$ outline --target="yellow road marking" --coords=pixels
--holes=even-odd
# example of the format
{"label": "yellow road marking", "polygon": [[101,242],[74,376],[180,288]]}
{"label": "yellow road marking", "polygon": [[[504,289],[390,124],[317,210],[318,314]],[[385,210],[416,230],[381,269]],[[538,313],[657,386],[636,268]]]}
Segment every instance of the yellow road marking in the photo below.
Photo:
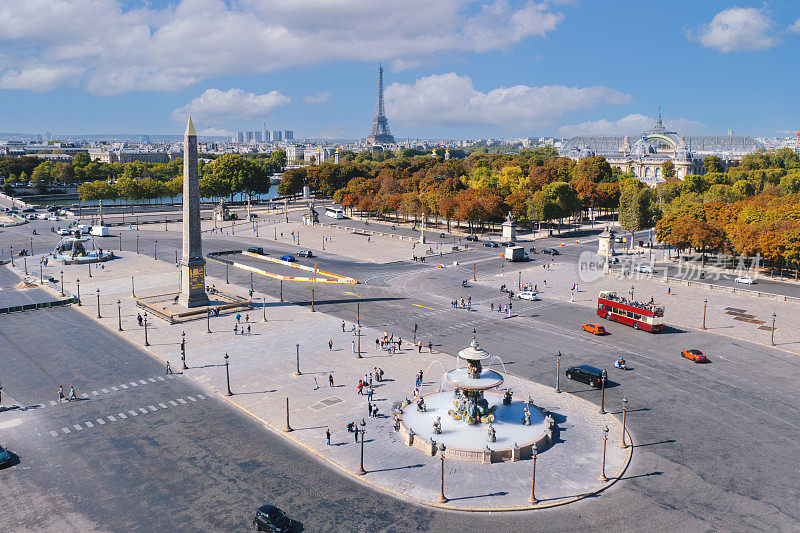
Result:
{"label": "yellow road marking", "polygon": [[436,309],[432,308],[425,306],[417,304],[411,304],[414,306],[431,310],[435,310]]}
{"label": "yellow road marking", "polygon": [[351,292],[345,292],[345,294],[351,295],[356,297],[361,298],[361,296]]}

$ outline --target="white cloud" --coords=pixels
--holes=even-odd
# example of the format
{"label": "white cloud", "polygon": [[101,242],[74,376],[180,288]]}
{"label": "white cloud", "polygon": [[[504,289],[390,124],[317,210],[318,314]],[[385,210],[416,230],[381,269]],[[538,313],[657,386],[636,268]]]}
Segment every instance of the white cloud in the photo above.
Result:
{"label": "white cloud", "polygon": [[[566,138],[577,136],[632,135],[638,135],[647,130],[652,129],[656,122],[655,118],[640,114],[630,114],[615,121],[604,119],[572,125],[564,125],[557,130],[559,135]],[[702,132],[708,128],[704,123],[683,119],[664,120],[665,127],[680,134],[693,134]]]}
{"label": "white cloud", "polygon": [[178,122],[184,122],[189,114],[197,120],[210,121],[236,119],[250,119],[256,117],[266,117],[275,108],[288,103],[292,100],[276,90],[265,94],[247,93],[237,87],[226,91],[215,89],[208,89],[198,97],[194,98],[190,103],[173,111],[172,118]]}
{"label": "white cloud", "polygon": [[628,95],[607,87],[597,86],[584,88],[560,86],[533,87],[524,85],[502,87],[485,92],[475,90],[470,77],[449,73],[422,78],[411,84],[392,84],[386,88],[385,96],[387,111],[390,120],[416,126],[493,125],[515,132],[549,125],[566,113],[587,109],[602,104],[618,105],[630,102]]}
{"label": "white cloud", "polygon": [[225,129],[213,127],[208,127],[199,131],[198,132],[198,136],[221,137],[232,137],[233,132]]}
{"label": "white cloud", "polygon": [[798,19],[789,27],[789,31],[793,32],[794,33],[800,33],[800,19]]}
{"label": "white cloud", "polygon": [[0,76],[0,88],[7,89],[24,89],[39,92],[52,90],[62,85],[75,84],[83,69],[61,66],[34,64],[26,64],[19,69],[5,69]]}
{"label": "white cloud", "polygon": [[305,102],[314,105],[318,105],[324,103],[330,102],[330,94],[329,90],[324,92],[319,92],[315,94],[304,97],[303,100]]}
{"label": "white cloud", "polygon": [[[80,86],[93,93],[114,94],[142,90],[181,90],[209,77],[261,74],[283,68],[338,60],[375,62],[388,61],[395,69],[426,62],[442,52],[482,52],[507,49],[528,38],[547,36],[565,17],[546,0],[511,4],[508,0],[484,0],[477,7],[475,0],[405,0],[401,2],[377,2],[369,0],[179,0],[157,9],[148,2],[136,3],[136,9],[126,0],[7,0],[0,3],[0,47],[11,64],[0,65],[0,78],[10,72],[23,72],[25,65],[38,64],[41,68],[70,70]],[[24,75],[15,83],[24,89]],[[65,75],[62,85],[70,80]],[[32,79],[29,88],[36,88]]]}
{"label": "white cloud", "polygon": [[740,8],[736,7],[724,10],[715,15],[711,22],[687,34],[690,39],[697,40],[705,47],[712,48],[724,53],[740,51],[759,51],[768,49],[777,44],[778,40],[774,31],[775,23],[762,9],[752,8]]}

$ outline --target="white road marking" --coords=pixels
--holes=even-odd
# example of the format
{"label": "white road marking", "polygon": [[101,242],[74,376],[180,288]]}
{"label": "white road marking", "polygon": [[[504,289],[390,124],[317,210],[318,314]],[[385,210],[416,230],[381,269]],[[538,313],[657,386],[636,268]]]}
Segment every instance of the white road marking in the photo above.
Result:
{"label": "white road marking", "polygon": [[130,382],[130,385],[134,387],[138,386],[139,385],[135,382]]}
{"label": "white road marking", "polygon": [[182,404],[187,404],[188,402],[183,399],[183,398],[179,398],[176,400]]}
{"label": "white road marking", "polygon": [[147,408],[152,412],[154,412],[158,410],[155,406],[151,405],[147,406]]}
{"label": "white road marking", "polygon": [[165,381],[165,378],[163,376],[159,376],[157,379],[161,381]]}
{"label": "white road marking", "polygon": [[83,427],[78,424],[74,424],[73,427],[74,428],[78,431],[84,430],[83,429]]}
{"label": "white road marking", "polygon": [[153,383],[156,383],[156,379],[152,378],[149,378],[149,381]]}
{"label": "white road marking", "polygon": [[167,409],[167,405],[164,404],[164,403],[160,403],[157,405],[163,409]]}
{"label": "white road marking", "polygon": [[118,415],[117,416],[122,419],[126,419],[128,417],[123,413],[118,413]]}
{"label": "white road marking", "polygon": [[114,422],[116,421],[116,418],[114,416],[110,415],[108,415],[107,418],[109,421]]}
{"label": "white road marking", "polygon": [[192,396],[187,396],[187,400],[188,399],[193,402],[194,402],[198,401]]}
{"label": "white road marking", "polygon": [[128,413],[132,416],[138,416],[138,414],[137,412],[133,410],[129,410]]}
{"label": "white road marking", "polygon": [[83,425],[85,425],[89,428],[95,427],[94,426],[91,422],[87,421],[83,423],[85,424]]}
{"label": "white road marking", "polygon": [[105,388],[104,388],[100,390],[104,393],[109,393],[109,390]]}
{"label": "white road marking", "polygon": [[52,406],[56,406],[58,402],[50,400],[52,401],[49,401],[49,404]]}
{"label": "white road marking", "polygon": [[72,433],[71,432],[68,428],[64,427],[63,429],[62,427],[62,432],[64,432],[66,434]]}
{"label": "white road marking", "polygon": [[173,379],[174,379],[175,376],[171,374],[167,376],[168,378]]}
{"label": "white road marking", "polygon": [[56,437],[58,436],[58,432],[56,431],[52,431],[52,430],[49,432],[51,436]]}
{"label": "white road marking", "polygon": [[127,389],[129,388],[126,384],[122,384],[119,386],[123,389]]}
{"label": "white road marking", "polygon": [[206,399],[204,398],[206,397],[201,394],[197,394],[197,397],[200,399]]}
{"label": "white road marking", "polygon": [[105,425],[106,423],[103,419],[99,418],[95,420],[97,421],[97,423],[101,425]]}
{"label": "white road marking", "polygon": [[169,399],[169,403],[173,406],[177,406],[179,404],[174,401],[170,400]]}
{"label": "white road marking", "polygon": [[147,414],[148,412],[147,410],[143,408],[139,408],[139,411],[143,414]]}
{"label": "white road marking", "polygon": [[139,380],[139,383],[143,384],[147,384],[147,382],[146,381],[142,379],[143,380]]}
{"label": "white road marking", "polygon": [[115,386],[112,386],[111,389],[115,391],[116,391],[120,390]]}
{"label": "white road marking", "polygon": [[81,395],[80,396],[85,399],[88,399],[89,397],[90,396],[86,393],[81,393]]}
{"label": "white road marking", "polygon": [[100,394],[98,391],[93,390],[92,392],[91,390],[92,395],[97,396]]}

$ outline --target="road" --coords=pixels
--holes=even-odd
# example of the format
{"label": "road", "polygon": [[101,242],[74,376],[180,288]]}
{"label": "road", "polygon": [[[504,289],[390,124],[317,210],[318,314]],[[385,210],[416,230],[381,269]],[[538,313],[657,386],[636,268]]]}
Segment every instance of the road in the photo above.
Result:
{"label": "road", "polygon": [[[137,529],[171,514],[201,530],[229,530],[245,525],[251,508],[266,498],[285,508],[309,530],[383,530],[482,531],[499,528],[563,531],[612,527],[619,530],[655,529],[790,530],[800,527],[796,475],[795,459],[800,453],[796,424],[800,410],[797,382],[800,359],[777,350],[694,331],[670,329],[662,335],[650,335],[617,325],[609,325],[610,336],[598,339],[579,332],[579,325],[594,318],[591,310],[549,299],[545,288],[542,302],[514,302],[517,318],[505,320],[487,307],[502,296],[493,284],[462,289],[459,282],[471,274],[473,264],[480,280],[491,279],[505,269],[494,249],[480,247],[457,255],[462,269],[437,269],[430,263],[371,264],[321,253],[315,260],[321,268],[361,279],[359,286],[315,285],[317,310],[353,322],[356,302],[361,302],[361,323],[412,339],[414,323],[423,339],[452,354],[464,347],[475,327],[484,347],[501,357],[507,371],[552,386],[555,374],[555,353],[563,352],[561,365],[590,364],[607,368],[622,353],[633,370],[611,372],[605,407],[618,413],[623,394],[629,399],[628,425],[638,446],[624,481],[598,498],[548,512],[483,516],[436,512],[407,505],[353,483],[286,445],[215,398],[162,409],[157,404],[197,395],[197,389],[180,378],[157,380],[163,369],[133,346],[125,345],[110,332],[98,331],[87,350],[81,336],[93,324],[70,309],[46,311],[65,319],[40,320],[40,312],[2,318],[0,329],[4,341],[26,330],[37,340],[36,349],[3,343],[2,376],[34,373],[19,386],[3,378],[4,392],[25,405],[52,398],[58,382],[75,383],[80,391],[99,390],[100,396],[87,402],[1,415],[32,416],[20,428],[32,426],[37,430],[15,431],[11,449],[28,450],[31,456],[0,475],[11,477],[16,495],[42,494],[38,518],[56,501],[59,516],[75,516],[99,527],[116,529],[115,518]],[[289,243],[253,242],[239,235],[204,237],[204,252],[259,245],[271,253],[297,252]],[[48,431],[151,405],[158,408],[134,419],[52,437]],[[310,306],[310,285],[284,283],[284,299]],[[717,355],[709,365],[694,365],[676,354],[685,345]],[[160,250],[178,247],[178,234],[140,230],[142,243],[158,239]],[[562,379],[562,389],[600,404],[600,393]],[[149,382],[134,393],[102,393],[102,389],[139,379]],[[590,242],[561,247],[558,262],[574,261]],[[277,295],[277,281],[255,277],[255,292]],[[474,311],[451,310],[449,301],[470,293]],[[230,269],[231,281],[248,286],[248,272]],[[224,277],[223,266],[209,262],[210,274]],[[80,489],[66,491],[65,479],[80,481]],[[75,447],[64,447],[64,439],[88,439]],[[4,515],[0,522],[11,525],[18,516]],[[199,473],[212,480],[198,488]],[[149,504],[124,508],[141,500]],[[76,460],[83,453],[93,461]],[[47,457],[59,463],[48,468]],[[559,423],[568,430],[569,419]]]}

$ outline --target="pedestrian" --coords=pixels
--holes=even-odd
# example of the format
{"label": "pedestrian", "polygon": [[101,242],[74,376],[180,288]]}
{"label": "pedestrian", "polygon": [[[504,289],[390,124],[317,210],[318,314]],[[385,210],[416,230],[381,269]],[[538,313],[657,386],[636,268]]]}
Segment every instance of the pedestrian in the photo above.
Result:
{"label": "pedestrian", "polygon": [[329,383],[329,387],[333,387],[334,385],[334,380],[332,374],[329,373],[328,379]]}
{"label": "pedestrian", "polygon": [[360,395],[363,395],[363,380],[360,379],[357,386],[358,392],[356,392]]}
{"label": "pedestrian", "polygon": [[342,321],[341,328],[342,326],[342,332],[345,332],[345,321]]}
{"label": "pedestrian", "polygon": [[429,341],[428,345],[429,353],[432,353],[432,346],[433,346],[431,341]]}
{"label": "pedestrian", "polygon": [[397,350],[400,351],[401,349],[401,344],[402,340],[399,336],[398,338],[397,345]]}
{"label": "pedestrian", "polygon": [[372,386],[373,382],[373,373],[369,373],[368,379],[368,383],[370,387]]}
{"label": "pedestrian", "polygon": [[378,338],[375,339],[376,350],[378,350],[380,345],[380,339]]}
{"label": "pedestrian", "polygon": [[319,388],[318,381],[317,383],[317,379],[315,376],[314,379],[315,385],[314,390],[318,390]]}
{"label": "pedestrian", "polygon": [[494,310],[494,302],[491,302],[490,304],[490,308],[493,313]]}
{"label": "pedestrian", "polygon": [[372,405],[370,400],[368,398],[368,416],[371,416],[372,412]]}
{"label": "pedestrian", "polygon": [[70,393],[68,399],[70,401],[74,399],[77,400],[77,399],[74,386],[71,386],[70,389]]}
{"label": "pedestrian", "polygon": [[326,428],[325,437],[326,435],[326,445],[329,446],[330,446],[331,434],[331,432],[329,428]]}
{"label": "pedestrian", "polygon": [[352,341],[352,353],[355,354],[356,352],[356,345],[355,341]]}
{"label": "pedestrian", "polygon": [[421,353],[422,346],[422,342],[420,339],[418,342],[418,353]]}
{"label": "pedestrian", "polygon": [[139,327],[142,327],[143,325],[143,318],[141,314],[139,313],[137,316],[137,320]]}
{"label": "pedestrian", "polygon": [[59,402],[63,400],[65,400],[65,394],[64,396],[63,386],[59,385],[58,394],[58,396]]}
{"label": "pedestrian", "polygon": [[373,407],[373,417],[376,418],[378,417],[379,409],[378,405],[376,403]]}
{"label": "pedestrian", "polygon": [[249,323],[249,313],[245,315],[245,322],[248,323]]}
{"label": "pedestrian", "polygon": [[166,364],[166,375],[172,374],[173,372],[169,361],[167,361]]}
{"label": "pedestrian", "polygon": [[374,388],[370,387],[368,390],[368,400],[371,401],[373,397],[374,393]]}
{"label": "pedestrian", "polygon": [[671,293],[671,287],[668,287],[668,291],[667,294],[670,295]]}
{"label": "pedestrian", "polygon": [[329,344],[329,351],[332,351],[332,346],[333,344],[332,339],[329,339],[328,346]]}
{"label": "pedestrian", "polygon": [[355,442],[356,443],[360,442],[358,441],[359,429],[357,425],[354,430],[354,434]]}
{"label": "pedestrian", "polygon": [[355,323],[352,327],[352,330],[353,336],[356,336],[356,327]]}
{"label": "pedestrian", "polygon": [[237,313],[236,318],[237,323],[240,323],[241,319],[241,314],[239,313]]}
{"label": "pedestrian", "polygon": [[238,333],[238,323],[234,325],[234,334],[237,335]]}
{"label": "pedestrian", "polygon": [[384,381],[383,380],[384,371],[380,368],[379,369],[380,381]]}

